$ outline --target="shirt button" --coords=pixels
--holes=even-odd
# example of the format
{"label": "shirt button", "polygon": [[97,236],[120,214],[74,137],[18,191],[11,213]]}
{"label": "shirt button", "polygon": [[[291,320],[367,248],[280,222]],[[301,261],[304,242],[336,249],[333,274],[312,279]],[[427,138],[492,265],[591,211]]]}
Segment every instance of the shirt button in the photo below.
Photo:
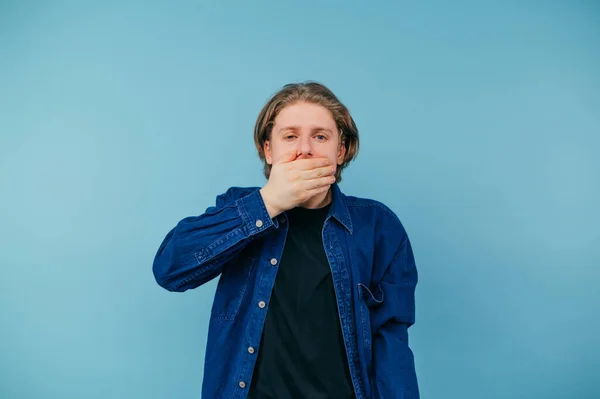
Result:
{"label": "shirt button", "polygon": [[250,354],[254,354],[255,350],[253,347],[249,347],[248,350],[248,351]]}
{"label": "shirt button", "polygon": [[244,388],[246,387],[246,383],[242,381],[239,382],[239,387],[243,389]]}
{"label": "shirt button", "polygon": [[264,308],[266,305],[267,304],[263,301],[260,301],[258,304],[258,305],[260,308]]}
{"label": "shirt button", "polygon": [[279,219],[280,223],[285,223],[286,221],[285,217],[280,217]]}
{"label": "shirt button", "polygon": [[275,266],[277,263],[277,261],[274,257],[273,260],[272,258],[270,262],[271,264],[271,265]]}
{"label": "shirt button", "polygon": [[259,228],[263,226],[263,224],[262,220],[258,219],[260,220],[257,220],[255,224],[257,228]]}

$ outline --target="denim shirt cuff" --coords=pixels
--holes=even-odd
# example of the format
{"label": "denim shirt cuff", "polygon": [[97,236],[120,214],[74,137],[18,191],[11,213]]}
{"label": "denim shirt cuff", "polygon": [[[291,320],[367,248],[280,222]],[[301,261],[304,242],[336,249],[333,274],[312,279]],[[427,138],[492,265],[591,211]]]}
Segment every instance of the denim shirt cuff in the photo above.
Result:
{"label": "denim shirt cuff", "polygon": [[270,217],[259,189],[258,189],[238,200],[238,208],[243,219],[249,236],[259,233],[273,226],[278,227],[278,220]]}

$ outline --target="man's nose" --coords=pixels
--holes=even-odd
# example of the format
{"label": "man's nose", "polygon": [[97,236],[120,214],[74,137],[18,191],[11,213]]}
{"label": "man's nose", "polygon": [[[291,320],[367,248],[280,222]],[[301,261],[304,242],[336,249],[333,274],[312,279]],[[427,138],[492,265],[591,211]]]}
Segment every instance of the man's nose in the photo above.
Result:
{"label": "man's nose", "polygon": [[298,139],[298,144],[297,149],[299,158],[300,157],[307,157],[312,156],[312,148],[311,144],[310,139],[309,137],[305,137],[299,140]]}

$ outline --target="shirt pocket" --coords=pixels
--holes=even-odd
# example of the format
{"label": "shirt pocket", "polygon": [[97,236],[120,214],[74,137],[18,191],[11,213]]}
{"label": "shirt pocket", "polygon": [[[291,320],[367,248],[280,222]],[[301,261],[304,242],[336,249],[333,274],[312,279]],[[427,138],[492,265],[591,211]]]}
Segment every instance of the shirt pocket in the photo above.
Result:
{"label": "shirt pocket", "polygon": [[384,293],[380,285],[377,285],[374,289],[370,289],[366,284],[358,283],[359,302],[361,326],[362,326],[363,344],[366,349],[371,350],[371,341],[372,337],[370,313],[372,308],[381,305],[384,300]]}
{"label": "shirt pocket", "polygon": [[211,312],[211,319],[216,321],[221,320],[234,320],[238,314],[242,303],[248,289],[249,280],[256,260],[254,256],[242,255],[236,257],[225,265],[219,279]]}

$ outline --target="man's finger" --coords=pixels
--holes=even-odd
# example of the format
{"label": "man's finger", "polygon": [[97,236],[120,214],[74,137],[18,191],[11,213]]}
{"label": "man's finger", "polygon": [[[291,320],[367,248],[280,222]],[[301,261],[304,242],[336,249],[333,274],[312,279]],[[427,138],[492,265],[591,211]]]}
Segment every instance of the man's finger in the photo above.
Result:
{"label": "man's finger", "polygon": [[311,190],[319,188],[319,187],[328,186],[334,183],[335,179],[333,176],[325,176],[327,177],[322,177],[308,181],[305,182],[307,190]]}
{"label": "man's finger", "polygon": [[325,167],[321,167],[309,170],[306,170],[302,172],[301,177],[306,180],[314,179],[326,176],[331,176],[335,173],[335,168],[331,166],[327,166]]}
{"label": "man's finger", "polygon": [[297,156],[297,150],[290,150],[286,152],[285,152],[281,159],[276,163],[279,164],[288,163],[293,161],[296,160]]}
{"label": "man's finger", "polygon": [[332,166],[328,158],[312,158],[310,159],[299,159],[294,162],[296,162],[297,170],[308,170],[315,169],[321,167]]}

